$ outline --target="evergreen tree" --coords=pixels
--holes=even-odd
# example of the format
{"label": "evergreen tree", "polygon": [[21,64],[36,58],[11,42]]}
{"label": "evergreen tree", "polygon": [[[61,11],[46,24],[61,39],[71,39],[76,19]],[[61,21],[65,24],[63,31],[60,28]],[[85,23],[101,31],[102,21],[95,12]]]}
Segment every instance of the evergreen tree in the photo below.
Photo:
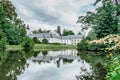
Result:
{"label": "evergreen tree", "polygon": [[71,30],[64,29],[63,32],[62,36],[74,35],[74,32]]}
{"label": "evergreen tree", "polygon": [[45,37],[42,41],[43,44],[47,44],[48,42],[48,41]]}
{"label": "evergreen tree", "polygon": [[60,26],[58,26],[56,31],[61,37],[61,30]]}

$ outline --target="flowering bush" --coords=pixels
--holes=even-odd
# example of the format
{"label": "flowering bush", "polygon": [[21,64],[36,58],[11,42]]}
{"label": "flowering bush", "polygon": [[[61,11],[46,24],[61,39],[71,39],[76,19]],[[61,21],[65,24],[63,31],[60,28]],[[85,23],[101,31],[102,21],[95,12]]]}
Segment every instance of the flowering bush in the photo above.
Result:
{"label": "flowering bush", "polygon": [[[101,48],[103,50],[106,49],[104,50],[120,50],[120,36],[115,34],[111,34],[107,36],[98,40],[88,41],[88,44],[91,45],[96,44],[96,47],[98,47],[99,46],[100,49]],[[100,47],[99,45],[103,45],[101,46]],[[102,48],[105,48],[103,49]]]}
{"label": "flowering bush", "polygon": [[[107,36],[98,40],[94,40],[90,41],[84,39],[81,41],[82,42],[78,44],[78,47],[81,47],[77,49],[92,50],[103,50],[101,51],[106,50],[120,50],[120,36],[115,34],[111,34]],[[83,48],[83,46],[84,46],[84,47]],[[87,48],[88,49],[86,49],[86,48]]]}

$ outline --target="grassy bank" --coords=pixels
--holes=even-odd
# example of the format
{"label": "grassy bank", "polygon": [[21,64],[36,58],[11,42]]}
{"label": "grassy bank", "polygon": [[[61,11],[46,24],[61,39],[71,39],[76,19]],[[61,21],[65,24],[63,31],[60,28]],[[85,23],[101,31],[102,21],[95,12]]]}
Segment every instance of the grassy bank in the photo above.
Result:
{"label": "grassy bank", "polygon": [[[34,49],[35,51],[42,50],[55,50],[68,49],[76,49],[78,47],[74,45],[62,45],[48,44],[36,44],[34,45]],[[7,51],[22,50],[24,48],[20,45],[7,45],[6,48]]]}
{"label": "grassy bank", "polygon": [[49,44],[35,44],[34,48],[35,52],[37,50],[54,50],[67,49],[76,49],[78,47],[74,45],[61,45]]}
{"label": "grassy bank", "polygon": [[23,50],[23,47],[20,45],[6,45],[6,50],[9,51],[14,51],[19,50]]}

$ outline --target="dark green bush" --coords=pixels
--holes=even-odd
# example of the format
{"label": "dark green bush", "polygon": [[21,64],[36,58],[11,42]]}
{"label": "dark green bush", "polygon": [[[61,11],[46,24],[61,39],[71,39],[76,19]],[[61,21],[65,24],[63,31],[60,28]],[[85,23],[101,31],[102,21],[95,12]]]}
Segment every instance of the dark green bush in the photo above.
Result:
{"label": "dark green bush", "polygon": [[98,51],[105,50],[106,47],[107,49],[108,44],[98,43],[100,44],[93,43],[91,44],[87,43],[87,39],[83,39],[82,41],[81,39],[81,42],[77,44],[77,46],[78,48],[76,49],[81,50],[85,50]]}
{"label": "dark green bush", "polygon": [[96,40],[97,38],[96,37],[96,33],[93,31],[91,31],[87,34],[89,35],[85,38],[88,40]]}
{"label": "dark green bush", "polygon": [[77,49],[80,50],[88,50],[88,46],[87,39],[82,39],[80,43],[77,44]]}
{"label": "dark green bush", "polygon": [[97,47],[95,43],[91,44],[88,45],[88,50],[97,50]]}
{"label": "dark green bush", "polygon": [[[111,59],[113,60],[109,60],[111,61],[105,64],[107,65],[105,65],[108,71],[107,76],[106,74],[106,79],[109,80],[120,80],[120,56],[118,56],[120,55],[116,56],[113,58]],[[111,52],[111,54],[112,54],[112,53]]]}
{"label": "dark green bush", "polygon": [[48,41],[45,37],[42,41],[43,44],[48,44]]}
{"label": "dark green bush", "polygon": [[36,38],[38,37],[34,37],[33,39],[34,43],[40,43],[40,41]]}
{"label": "dark green bush", "polygon": [[0,50],[4,50],[6,48],[7,40],[5,37],[2,37],[0,41]]}
{"label": "dark green bush", "polygon": [[50,44],[57,45],[61,45],[61,43],[52,43]]}
{"label": "dark green bush", "polygon": [[25,37],[23,41],[24,41],[22,44],[22,45],[24,49],[25,50],[29,50],[33,49],[34,45],[34,43],[32,39],[27,36],[28,37]]}

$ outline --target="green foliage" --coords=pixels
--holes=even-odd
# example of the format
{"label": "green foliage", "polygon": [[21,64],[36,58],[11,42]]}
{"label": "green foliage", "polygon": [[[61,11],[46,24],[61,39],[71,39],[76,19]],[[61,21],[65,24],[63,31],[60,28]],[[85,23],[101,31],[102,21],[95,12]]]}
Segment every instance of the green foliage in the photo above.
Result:
{"label": "green foliage", "polygon": [[100,50],[104,51],[106,49],[104,48],[108,48],[106,46],[108,45],[106,44],[107,45],[103,44],[104,43],[98,44],[95,43],[89,44],[87,39],[83,39],[82,41],[81,39],[81,42],[77,44],[77,49],[80,50],[84,50],[97,51],[102,51]]}
{"label": "green foliage", "polygon": [[92,44],[87,44],[89,45],[88,49],[90,50],[97,51],[103,51],[107,48],[107,44],[100,43],[98,44],[94,43]]}
{"label": "green foliage", "polygon": [[0,32],[0,50],[4,50],[6,48],[7,40],[4,33],[1,31]]}
{"label": "green foliage", "polygon": [[[110,62],[105,65],[108,71],[107,76],[106,74],[106,79],[109,80],[120,80],[120,56],[117,56],[113,58]],[[112,54],[112,53],[111,52],[111,54]]]}
{"label": "green foliage", "polygon": [[45,56],[48,54],[48,51],[42,51],[42,55]]}
{"label": "green foliage", "polygon": [[43,44],[48,44],[48,41],[45,37],[42,41]]}
{"label": "green foliage", "polygon": [[96,40],[97,38],[96,37],[96,33],[94,31],[90,31],[87,36],[86,39],[89,40]]}
{"label": "green foliage", "polygon": [[62,36],[73,35],[74,35],[74,32],[72,30],[68,30],[64,29],[63,32]]}
{"label": "green foliage", "polygon": [[40,27],[40,29],[32,31],[33,34],[45,33],[48,33],[52,30],[42,30]]}
{"label": "green foliage", "polygon": [[95,5],[100,2],[102,2],[103,6],[104,5],[108,3],[115,3],[113,4],[118,5],[120,2],[119,0],[96,0],[94,4]]}
{"label": "green foliage", "polygon": [[95,33],[94,32],[90,32],[90,35],[89,33],[88,37],[82,39],[80,43],[77,44],[77,49],[80,50],[91,50],[92,51],[101,50],[106,47],[105,46],[104,44],[98,44],[94,43],[90,44],[87,42],[90,40],[94,40],[96,38],[95,35],[91,35]]}
{"label": "green foliage", "polygon": [[32,39],[27,36],[27,37],[24,38],[24,41],[21,45],[23,46],[24,50],[28,51],[33,49],[34,45],[34,43]]}
{"label": "green foliage", "polygon": [[26,35],[26,32],[24,28],[19,28],[14,25],[10,24],[8,24],[4,26],[3,31],[5,35],[6,39],[7,37],[7,42],[11,45],[17,45],[21,43],[22,43],[23,39]]}
{"label": "green foliage", "polygon": [[40,41],[36,38],[38,37],[34,37],[33,39],[34,43],[40,43]]}
{"label": "green foliage", "polygon": [[82,33],[80,32],[78,32],[78,35],[82,35]]}
{"label": "green foliage", "polygon": [[[112,50],[116,51],[120,51],[120,36],[115,34],[111,34],[113,35],[109,35],[103,38],[97,40],[93,40],[89,41],[88,39],[90,39],[86,37],[86,38],[81,41],[78,45],[78,49],[81,49],[83,47],[83,50],[92,50],[92,51],[96,50],[100,51],[100,50],[104,51],[108,50],[106,51],[112,51]],[[81,48],[79,48],[80,46]],[[83,45],[84,46],[82,46],[82,45]]]}
{"label": "green foliage", "polygon": [[[17,17],[17,13],[15,12],[15,8],[11,2],[10,0],[0,0],[0,48],[3,49],[5,48],[5,46],[7,43],[11,45],[18,45],[22,43],[22,42],[24,43],[24,47],[32,48],[29,46],[32,46],[32,44],[28,44],[33,42],[27,37],[26,38],[26,34],[25,25],[23,21]],[[23,42],[24,41],[26,42]]]}
{"label": "green foliage", "polygon": [[[3,52],[1,50],[0,55],[0,79],[3,80],[17,80],[17,76],[18,76],[24,72],[25,68],[29,66],[29,65],[26,60],[29,58],[30,58],[35,54],[32,52],[26,51],[28,52],[20,51],[13,51],[7,52],[9,51]],[[9,72],[9,76],[8,74]]]}
{"label": "green foliage", "polygon": [[57,45],[61,45],[61,43],[51,43],[49,44]]}
{"label": "green foliage", "polygon": [[[112,2],[106,1],[102,6],[97,8],[96,11],[97,12],[87,12],[87,15],[85,16],[80,16],[77,22],[78,22],[83,24],[83,28],[91,26],[89,27],[91,27],[95,30],[96,36],[97,38],[101,38],[106,36],[110,34],[117,34],[119,33],[119,29],[120,25],[119,26],[120,20],[118,19],[119,15],[118,17],[118,12],[120,12],[119,7],[120,9],[120,5],[114,5],[114,3]],[[102,0],[104,1],[106,0]]]}
{"label": "green foliage", "polygon": [[2,50],[6,49],[7,40],[6,37],[2,37],[0,40],[0,50]]}
{"label": "green foliage", "polygon": [[61,37],[61,30],[60,26],[58,26],[56,31]]}
{"label": "green foliage", "polygon": [[88,46],[86,45],[88,45],[87,40],[86,38],[83,38],[80,43],[77,44],[77,49],[80,50],[88,50]]}

